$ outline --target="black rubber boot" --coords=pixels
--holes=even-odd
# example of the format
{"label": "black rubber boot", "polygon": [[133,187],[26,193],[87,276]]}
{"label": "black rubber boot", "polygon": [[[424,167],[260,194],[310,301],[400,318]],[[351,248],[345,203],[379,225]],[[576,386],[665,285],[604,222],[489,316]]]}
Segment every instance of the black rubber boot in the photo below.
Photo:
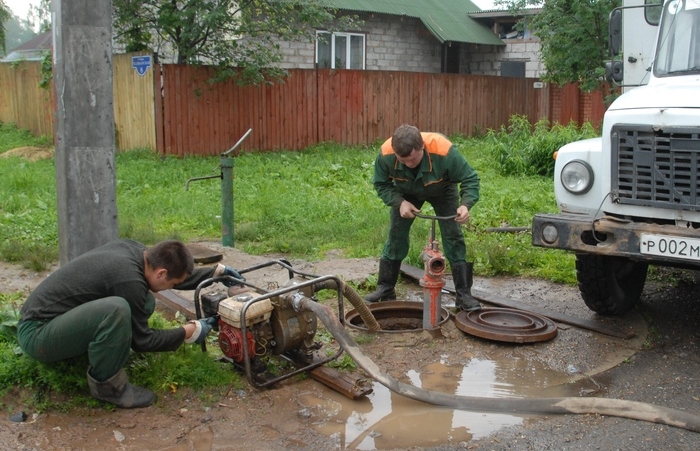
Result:
{"label": "black rubber boot", "polygon": [[401,261],[390,260],[386,259],[380,259],[379,264],[379,268],[377,288],[374,292],[369,294],[364,298],[365,302],[370,303],[379,302],[389,300],[395,300],[396,298],[395,286],[398,280],[401,265]]}
{"label": "black rubber boot", "polygon": [[458,310],[473,311],[481,309],[480,303],[471,294],[471,288],[473,284],[473,263],[469,262],[458,262],[452,266],[452,273],[456,294],[456,298],[455,305]]}
{"label": "black rubber boot", "polygon": [[147,407],[153,404],[157,398],[153,392],[145,388],[132,385],[128,382],[128,378],[124,370],[120,368],[119,372],[104,382],[99,382],[93,378],[88,370],[87,377],[90,394],[97,399],[114,404],[120,408],[138,408]]}

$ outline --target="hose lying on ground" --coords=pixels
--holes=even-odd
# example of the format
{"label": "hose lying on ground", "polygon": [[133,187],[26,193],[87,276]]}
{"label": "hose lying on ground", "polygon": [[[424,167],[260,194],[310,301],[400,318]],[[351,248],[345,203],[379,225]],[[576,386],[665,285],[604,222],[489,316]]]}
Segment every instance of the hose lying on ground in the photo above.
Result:
{"label": "hose lying on ground", "polygon": [[463,396],[432,391],[403,383],[381,370],[373,361],[363,354],[357,345],[352,339],[331,309],[306,297],[300,297],[295,300],[295,309],[312,311],[320,319],[340,345],[355,361],[363,369],[373,378],[392,391],[405,397],[435,405],[444,406],[462,410],[489,412],[527,413],[550,414],[598,414],[638,420],[672,426],[700,433],[700,416],[677,410],[640,402],[603,398],[582,398],[570,397],[548,398],[488,398]]}

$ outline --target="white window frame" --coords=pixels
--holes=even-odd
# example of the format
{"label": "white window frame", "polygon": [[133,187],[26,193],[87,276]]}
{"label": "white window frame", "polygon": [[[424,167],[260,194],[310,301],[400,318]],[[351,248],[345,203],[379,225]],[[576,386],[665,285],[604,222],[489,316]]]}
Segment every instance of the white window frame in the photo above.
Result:
{"label": "white window frame", "polygon": [[317,31],[315,63],[318,67],[319,59],[319,48],[321,40],[321,36],[324,35],[323,39],[327,39],[328,45],[330,45],[331,54],[330,69],[336,69],[336,37],[346,37],[345,54],[346,60],[348,63],[348,67],[351,67],[353,61],[351,60],[352,54],[351,45],[352,37],[358,37],[362,39],[362,46],[361,67],[353,70],[365,70],[366,64],[366,35],[361,33],[337,32]]}

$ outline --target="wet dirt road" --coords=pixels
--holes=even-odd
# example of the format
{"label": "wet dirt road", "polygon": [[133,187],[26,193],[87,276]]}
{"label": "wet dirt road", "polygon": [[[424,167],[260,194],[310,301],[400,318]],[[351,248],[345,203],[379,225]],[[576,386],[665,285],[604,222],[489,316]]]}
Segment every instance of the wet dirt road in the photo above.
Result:
{"label": "wet dirt road", "polygon": [[[647,323],[649,332],[644,344],[635,354],[618,365],[596,376],[596,382],[602,386],[599,396],[646,402],[700,414],[700,329],[697,322],[700,317],[700,291],[696,273],[664,270],[662,274],[647,284],[641,301],[636,310]],[[556,416],[533,419],[521,427],[503,429],[491,436],[471,443],[480,449],[499,450],[541,450],[545,449],[576,450],[700,450],[700,434],[667,426],[611,417],[589,416]],[[435,450],[450,449],[436,446]]]}

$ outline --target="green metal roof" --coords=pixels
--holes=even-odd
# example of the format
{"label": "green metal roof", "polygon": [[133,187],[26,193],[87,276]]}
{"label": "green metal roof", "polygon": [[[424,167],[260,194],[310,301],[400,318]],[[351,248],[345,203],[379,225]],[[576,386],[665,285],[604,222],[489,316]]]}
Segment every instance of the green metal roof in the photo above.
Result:
{"label": "green metal roof", "polygon": [[467,12],[477,12],[481,10],[475,4],[468,0],[321,0],[322,3],[332,8],[349,11],[387,14],[399,16],[406,16],[420,19],[429,30],[441,43],[449,41],[477,44],[500,45],[506,45],[492,31],[468,16]]}

